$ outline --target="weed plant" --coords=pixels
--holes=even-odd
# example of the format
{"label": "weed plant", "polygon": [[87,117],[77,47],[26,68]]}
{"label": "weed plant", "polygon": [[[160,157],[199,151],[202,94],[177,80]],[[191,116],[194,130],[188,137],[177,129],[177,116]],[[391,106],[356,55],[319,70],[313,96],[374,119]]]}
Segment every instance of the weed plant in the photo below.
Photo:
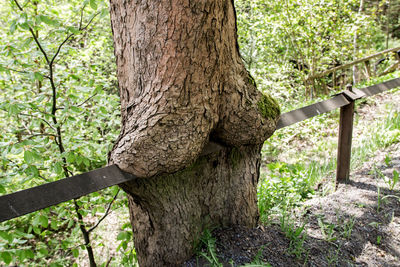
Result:
{"label": "weed plant", "polygon": [[[289,211],[301,205],[305,201],[317,193],[325,194],[333,188],[336,165],[337,144],[338,110],[331,113],[324,114],[302,122],[296,125],[279,130],[273,137],[266,141],[263,151],[263,158],[266,162],[266,166],[262,169],[258,192],[259,209],[262,222],[269,222],[274,218],[279,217],[283,211]],[[351,163],[351,170],[356,169],[369,160],[378,150],[400,142],[400,112],[388,104],[384,109],[377,112],[384,114],[382,119],[364,126],[360,120],[361,135],[353,136],[353,143]],[[380,82],[399,76],[399,71],[363,84],[357,87],[362,87]],[[393,179],[387,181],[390,188],[394,188],[399,181],[399,173],[394,169]],[[391,91],[395,93],[400,89],[395,89]],[[355,127],[359,127],[356,118]],[[374,101],[367,97],[367,101]]]}

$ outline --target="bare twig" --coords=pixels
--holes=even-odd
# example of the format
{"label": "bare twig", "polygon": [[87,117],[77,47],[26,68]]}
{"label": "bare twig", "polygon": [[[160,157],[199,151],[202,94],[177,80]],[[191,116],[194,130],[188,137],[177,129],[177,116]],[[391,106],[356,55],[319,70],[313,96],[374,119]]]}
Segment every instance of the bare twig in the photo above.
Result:
{"label": "bare twig", "polygon": [[83,21],[83,13],[86,6],[86,4],[84,4],[81,10],[80,16],[79,29],[81,29]]}
{"label": "bare twig", "polygon": [[94,94],[85,100],[81,103],[76,106],[79,107],[85,104],[86,103],[98,94],[96,93]]}
{"label": "bare twig", "polygon": [[[28,25],[28,28],[31,33],[33,38],[39,49],[43,55],[47,63],[49,64],[50,62],[47,54],[40,43],[34,31],[30,25]],[[15,4],[16,4],[20,11],[24,11],[22,7],[20,5],[17,0],[13,0]]]}
{"label": "bare twig", "polygon": [[94,18],[98,16],[100,13],[101,12],[96,12],[98,13],[94,14],[87,24],[82,28],[79,28],[80,31],[86,30],[91,23],[93,22]]}
{"label": "bare twig", "polygon": [[57,131],[48,121],[44,119],[34,115],[22,113],[17,114],[19,115],[33,117],[37,118],[45,123],[52,129],[55,131]]}
{"label": "bare twig", "polygon": [[[49,76],[47,77],[49,81],[51,86],[52,96],[52,103],[51,114],[54,127],[51,127],[56,130],[57,134],[55,137],[54,141],[58,147],[61,155],[65,152],[65,150],[61,133],[61,125],[57,122],[56,111],[58,110],[57,105],[57,88],[54,81],[54,63],[62,48],[67,42],[74,34],[72,33],[70,34],[61,42],[51,60],[46,52],[43,48],[37,36],[34,31],[30,25],[27,26],[32,35],[34,39],[36,44],[43,55],[47,64],[49,72]],[[86,228],[84,224],[82,215],[80,213],[80,208],[75,198],[74,200],[74,206],[77,218],[78,218],[80,229],[84,238],[85,242],[85,246],[88,254],[90,265],[92,267],[97,267],[94,257],[93,250],[91,246],[90,239],[90,232]],[[66,157],[62,155],[64,176],[69,177],[73,175],[72,171],[68,170]],[[86,26],[79,30],[83,30],[87,28],[93,20],[96,14],[90,20]],[[23,9],[20,5],[17,0],[13,0],[15,3],[21,12]]]}
{"label": "bare twig", "polygon": [[25,71],[18,70],[11,68],[3,66],[2,65],[3,68],[14,72],[25,74],[29,74],[29,72]]}
{"label": "bare twig", "polygon": [[50,62],[50,65],[54,65],[53,64],[60,51],[63,46],[74,34],[72,33],[68,35],[65,40],[61,43],[57,49],[56,53],[55,53]]}
{"label": "bare twig", "polygon": [[109,266],[113,258],[112,255],[108,261],[107,260],[106,267],[108,267]]}
{"label": "bare twig", "polygon": [[83,222],[83,218],[79,211],[80,208],[78,204],[76,199],[73,200],[76,213],[79,221],[79,225],[84,238],[86,250],[87,250],[90,264],[90,267],[95,267],[97,266],[95,262],[93,251],[93,250],[90,243],[90,238],[89,234],[90,234],[86,229],[86,228]]}
{"label": "bare twig", "polygon": [[105,213],[94,226],[89,229],[88,232],[89,233],[96,229],[101,222],[109,215],[112,205],[116,199],[120,191],[120,188],[115,195],[112,200],[108,205],[107,209]]}

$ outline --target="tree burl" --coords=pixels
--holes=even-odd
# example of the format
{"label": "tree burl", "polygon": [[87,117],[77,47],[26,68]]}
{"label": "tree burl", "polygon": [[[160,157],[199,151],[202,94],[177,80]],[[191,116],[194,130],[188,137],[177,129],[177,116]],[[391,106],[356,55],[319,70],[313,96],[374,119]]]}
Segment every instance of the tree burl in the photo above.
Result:
{"label": "tree burl", "polygon": [[258,216],[256,189],[259,175],[261,145],[274,132],[280,112],[279,106],[273,98],[258,91],[254,81],[246,69],[240,56],[237,40],[236,17],[233,0],[207,0],[133,1],[111,0],[111,17],[121,101],[122,127],[120,135],[110,155],[110,163],[116,164],[123,170],[142,178],[120,186],[128,193],[131,219],[134,235],[134,242],[140,266],[177,266],[193,255],[195,245],[205,228],[222,227],[237,225],[253,227],[257,224]]}

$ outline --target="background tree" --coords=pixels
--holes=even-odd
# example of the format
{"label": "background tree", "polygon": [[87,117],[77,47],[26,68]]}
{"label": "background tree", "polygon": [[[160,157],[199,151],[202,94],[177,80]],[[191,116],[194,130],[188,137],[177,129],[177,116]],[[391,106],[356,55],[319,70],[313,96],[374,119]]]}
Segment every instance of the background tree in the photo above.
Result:
{"label": "background tree", "polygon": [[[10,5],[1,6],[0,75],[0,193],[4,194],[31,187],[104,166],[106,162],[106,155],[110,145],[115,138],[119,123],[118,101],[112,56],[112,43],[108,15],[108,8],[104,3],[73,1],[60,5],[55,1],[50,1],[46,5],[39,1],[10,1]],[[93,267],[96,263],[92,247],[102,243],[95,234],[96,225],[104,215],[108,214],[108,208],[119,188],[110,188],[101,195],[97,193],[3,223],[0,229],[0,258],[7,265],[24,265],[32,261],[39,265],[54,266],[71,265],[82,251]],[[123,205],[124,201],[118,200],[117,207]]]}
{"label": "background tree", "polygon": [[[111,15],[121,99],[122,127],[121,134],[111,154],[110,160],[124,170],[143,178],[121,186],[128,194],[135,246],[141,266],[167,266],[180,264],[192,255],[195,243],[206,227],[226,227],[236,225],[255,227],[258,219],[257,196],[256,192],[260,163],[260,151],[263,143],[273,132],[280,112],[278,105],[270,96],[257,91],[254,81],[245,68],[238,50],[235,9],[232,1],[223,0],[169,1],[157,1],[129,3],[111,0]],[[211,139],[222,149],[209,153],[201,153]]]}
{"label": "background tree", "polygon": [[[320,94],[325,94],[338,88],[333,88],[332,77],[317,80],[309,79],[315,74],[353,60],[353,43],[355,29],[358,34],[358,52],[357,57],[373,53],[376,49],[380,49],[381,39],[380,24],[376,24],[376,12],[370,7],[362,14],[358,13],[360,1],[348,0],[338,0],[322,1],[308,0],[294,1],[290,0],[280,1],[266,1],[262,0],[250,1],[235,1],[238,10],[239,40],[241,51],[249,70],[255,79],[260,89],[270,91],[280,102],[291,101],[299,97],[316,97]],[[338,73],[338,80],[349,77],[350,73]]]}

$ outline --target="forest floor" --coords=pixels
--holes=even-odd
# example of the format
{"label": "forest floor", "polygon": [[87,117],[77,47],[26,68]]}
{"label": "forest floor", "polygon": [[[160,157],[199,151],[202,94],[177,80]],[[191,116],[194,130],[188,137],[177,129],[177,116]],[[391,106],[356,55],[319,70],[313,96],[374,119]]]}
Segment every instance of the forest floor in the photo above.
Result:
{"label": "forest floor", "polygon": [[[336,191],[328,195],[315,197],[305,202],[291,214],[281,216],[280,220],[252,229],[238,228],[216,230],[212,234],[216,242],[214,252],[205,247],[202,254],[208,255],[209,259],[200,256],[192,259],[183,265],[188,266],[283,266],[287,267],[298,266],[400,266],[400,182],[396,184],[392,177],[400,172],[400,142],[379,151],[361,167],[351,172],[350,181],[346,184],[339,184]],[[396,109],[400,109],[400,92],[388,93],[377,96],[378,100],[372,105],[363,106],[358,111],[361,119],[367,123],[377,119],[375,115],[382,106],[390,102],[396,104]],[[213,252],[219,259],[214,262]]]}

